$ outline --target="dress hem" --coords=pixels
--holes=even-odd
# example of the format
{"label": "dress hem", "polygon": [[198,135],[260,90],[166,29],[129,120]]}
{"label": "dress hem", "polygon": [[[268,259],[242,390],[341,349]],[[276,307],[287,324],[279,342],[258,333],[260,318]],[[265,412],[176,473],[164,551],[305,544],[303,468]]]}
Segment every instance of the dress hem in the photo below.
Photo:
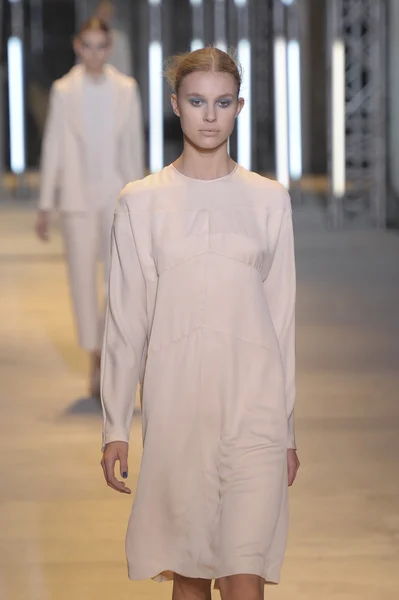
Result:
{"label": "dress hem", "polygon": [[205,576],[202,574],[192,572],[188,573],[185,569],[173,568],[159,570],[156,575],[141,576],[133,574],[129,572],[128,576],[131,581],[140,581],[149,579],[157,583],[162,583],[170,581],[173,581],[173,575],[176,573],[184,577],[198,579],[208,579],[214,581],[214,588],[219,589],[218,584],[218,580],[225,577],[242,574],[257,575],[263,579],[265,585],[277,585],[280,583],[279,568],[273,573],[273,568],[266,569],[266,573],[259,573],[259,571],[255,569],[244,568],[240,569],[234,569],[216,574]]}

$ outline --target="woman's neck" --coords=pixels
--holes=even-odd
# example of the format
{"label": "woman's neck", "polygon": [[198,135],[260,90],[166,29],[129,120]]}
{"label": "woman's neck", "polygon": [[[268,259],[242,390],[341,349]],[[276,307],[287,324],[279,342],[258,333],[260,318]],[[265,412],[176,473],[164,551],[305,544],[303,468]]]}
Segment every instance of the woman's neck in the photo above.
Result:
{"label": "woman's neck", "polygon": [[186,176],[190,178],[207,180],[216,179],[226,176],[234,170],[236,164],[227,152],[227,140],[223,145],[216,149],[211,151],[204,150],[197,148],[186,142],[185,142],[183,152],[178,159],[174,162],[174,166],[182,173]]}
{"label": "woman's neck", "polygon": [[100,69],[96,69],[94,70],[87,67],[85,67],[85,74],[91,79],[95,81],[98,81],[104,78],[105,73],[104,66]]}

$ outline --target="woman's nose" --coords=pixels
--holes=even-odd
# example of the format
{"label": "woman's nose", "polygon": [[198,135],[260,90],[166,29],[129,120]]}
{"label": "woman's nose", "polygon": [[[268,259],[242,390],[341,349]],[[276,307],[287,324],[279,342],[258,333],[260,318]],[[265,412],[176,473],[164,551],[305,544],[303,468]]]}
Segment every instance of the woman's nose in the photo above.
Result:
{"label": "woman's nose", "polygon": [[212,109],[207,109],[206,114],[205,112],[204,120],[207,122],[214,122],[216,119],[216,115],[215,110],[211,108]]}

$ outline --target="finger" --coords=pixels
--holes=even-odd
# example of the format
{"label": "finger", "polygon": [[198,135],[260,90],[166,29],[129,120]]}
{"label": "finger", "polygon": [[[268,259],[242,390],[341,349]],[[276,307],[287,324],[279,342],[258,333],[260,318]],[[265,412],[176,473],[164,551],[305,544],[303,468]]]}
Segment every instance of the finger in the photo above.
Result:
{"label": "finger", "polygon": [[106,478],[108,485],[117,491],[128,493],[132,492],[126,487],[124,483],[117,480],[114,473],[115,462],[115,458],[110,458],[112,459],[105,460],[105,468]]}
{"label": "finger", "polygon": [[126,455],[122,456],[120,456],[120,474],[122,478],[126,479],[128,476],[128,463],[127,452]]}
{"label": "finger", "polygon": [[115,490],[121,492],[126,493],[130,493],[130,489],[126,487],[125,483],[117,480],[113,473],[110,475],[106,470],[106,480],[108,485]]}
{"label": "finger", "polygon": [[108,476],[107,469],[105,463],[105,461],[102,461],[101,464],[103,471],[105,480],[106,480],[107,485],[110,485],[109,478],[109,474]]}
{"label": "finger", "polygon": [[112,479],[116,478],[114,476],[114,469],[116,460],[115,456],[110,458],[104,458],[103,461],[107,483],[109,483]]}
{"label": "finger", "polygon": [[119,481],[115,478],[113,478],[113,480],[107,482],[108,486],[117,491],[121,493],[131,494],[131,490],[130,489],[126,487],[125,483]]}
{"label": "finger", "polygon": [[297,474],[298,470],[298,466],[296,463],[289,471],[289,486],[293,486],[292,485],[296,479]]}
{"label": "finger", "polygon": [[102,462],[100,463],[102,468],[105,480],[107,481],[107,477],[104,461],[100,461]]}

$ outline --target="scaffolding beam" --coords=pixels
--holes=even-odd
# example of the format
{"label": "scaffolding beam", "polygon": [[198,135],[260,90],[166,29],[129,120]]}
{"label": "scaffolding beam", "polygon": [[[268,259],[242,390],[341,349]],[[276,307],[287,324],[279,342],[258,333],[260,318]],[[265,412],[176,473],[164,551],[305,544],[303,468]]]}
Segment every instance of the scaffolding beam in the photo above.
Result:
{"label": "scaffolding beam", "polygon": [[[384,0],[330,0],[327,13],[329,72],[329,140],[328,147],[330,191],[329,198],[329,213],[332,227],[336,228],[351,223],[382,228],[386,227],[386,155],[385,151],[386,129],[386,109],[385,86],[386,69],[385,48],[386,25]],[[334,138],[338,139],[333,125],[336,120],[336,107],[334,95],[334,45],[338,40],[342,40],[345,53],[344,84],[344,125],[343,129],[345,152],[344,159],[344,194],[338,194],[333,184],[337,179],[334,165],[340,162],[338,156],[334,156]]]}

